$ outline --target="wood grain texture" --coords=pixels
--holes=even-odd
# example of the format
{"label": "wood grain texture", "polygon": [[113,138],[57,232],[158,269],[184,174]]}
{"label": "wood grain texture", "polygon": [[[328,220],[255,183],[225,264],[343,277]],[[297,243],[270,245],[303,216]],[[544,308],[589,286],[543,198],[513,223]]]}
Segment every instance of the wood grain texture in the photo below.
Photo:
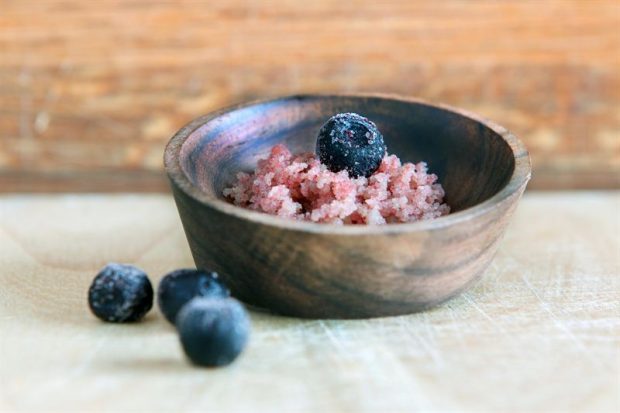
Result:
{"label": "wood grain texture", "polygon": [[620,270],[618,261],[620,193],[553,193],[526,193],[488,274],[473,289],[432,311],[407,316],[355,321],[306,321],[251,311],[253,330],[248,349],[232,367],[214,371],[193,369],[183,358],[176,334],[156,308],[143,323],[125,326],[104,324],[94,319],[87,308],[86,291],[97,270],[110,260],[130,262],[144,268],[156,283],[165,272],[193,264],[174,204],[169,196],[0,196],[0,411],[124,411],[309,412],[463,411],[542,412],[556,411],[609,412],[620,410],[618,394],[620,331]]}
{"label": "wood grain texture", "polygon": [[[181,218],[197,267],[215,269],[228,284],[232,293],[248,303],[286,315],[313,318],[363,318],[411,313],[439,304],[470,286],[489,265],[511,216],[530,178],[531,167],[528,154],[521,142],[502,127],[471,117],[464,113],[414,100],[372,95],[334,96],[303,95],[267,101],[257,104],[245,105],[200,118],[177,133],[166,148],[165,163]],[[451,207],[451,214],[438,220],[380,226],[327,225],[287,220],[234,206],[223,198],[222,191],[233,182],[238,171],[254,171],[258,157],[266,157],[273,144],[284,143],[294,153],[312,151],[315,145],[314,133],[331,113],[362,112],[374,121],[383,134],[387,145],[406,162],[427,161],[431,173],[436,173],[446,192],[445,202]]]}
{"label": "wood grain texture", "polygon": [[156,1],[0,0],[0,190],[165,190],[161,160],[164,143],[179,127],[198,116],[225,105],[252,99],[303,92],[378,91],[420,97],[476,111],[504,125],[522,137],[532,153],[535,167],[533,188],[620,187],[620,35],[620,5],[616,0],[563,1],[447,1],[437,5],[432,2],[401,0],[345,3],[333,0],[311,2],[226,0],[202,1]]}

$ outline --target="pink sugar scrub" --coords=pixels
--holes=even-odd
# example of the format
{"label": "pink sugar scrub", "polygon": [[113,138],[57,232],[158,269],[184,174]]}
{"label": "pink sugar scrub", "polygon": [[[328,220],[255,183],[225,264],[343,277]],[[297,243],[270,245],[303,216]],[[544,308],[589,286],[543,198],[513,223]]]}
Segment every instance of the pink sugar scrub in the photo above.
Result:
{"label": "pink sugar scrub", "polygon": [[451,208],[443,202],[445,193],[434,174],[427,173],[427,166],[424,162],[402,164],[399,158],[393,154],[384,156],[378,169],[369,177],[351,178],[346,170],[332,173],[312,152],[293,156],[286,146],[279,144],[272,148],[268,158],[260,160],[254,173],[237,173],[237,180],[231,187],[224,189],[223,195],[238,206],[286,218],[320,223],[343,224],[372,224],[403,223],[436,218],[448,214]]}

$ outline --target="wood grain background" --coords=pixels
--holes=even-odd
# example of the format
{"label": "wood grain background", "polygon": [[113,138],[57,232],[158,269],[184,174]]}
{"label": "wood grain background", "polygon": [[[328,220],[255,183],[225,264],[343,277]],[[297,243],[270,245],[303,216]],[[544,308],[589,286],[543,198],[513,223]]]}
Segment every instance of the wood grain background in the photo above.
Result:
{"label": "wood grain background", "polygon": [[434,2],[403,0],[351,2],[319,0],[313,2],[232,0],[190,1],[158,1],[0,0],[0,191],[49,191],[166,190],[161,161],[164,144],[174,131],[194,117],[222,106],[250,99],[302,92],[392,92],[447,103],[476,111],[510,128],[525,141],[533,157],[534,177],[530,188],[620,188],[620,3],[616,0],[562,1],[456,1]]}

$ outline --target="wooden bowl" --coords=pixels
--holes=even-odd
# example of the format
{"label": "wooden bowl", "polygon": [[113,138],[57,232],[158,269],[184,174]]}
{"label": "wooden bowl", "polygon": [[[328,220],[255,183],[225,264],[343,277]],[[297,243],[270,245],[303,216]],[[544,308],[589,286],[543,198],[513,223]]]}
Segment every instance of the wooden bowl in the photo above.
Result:
{"label": "wooden bowl", "polygon": [[[197,267],[218,271],[236,297],[248,303],[286,315],[317,318],[356,318],[395,315],[419,311],[441,303],[470,286],[490,264],[505,229],[530,177],[531,169],[528,152],[520,141],[504,128],[465,111],[412,99],[375,95],[303,95],[237,106],[200,117],[181,129],[170,141],[165,152],[165,165],[188,241]],[[454,212],[436,220],[378,226],[342,226],[293,221],[236,207],[222,198],[222,190],[233,182],[236,172],[252,170],[258,158],[266,156],[274,144],[284,142],[293,151],[313,151],[318,130],[329,117],[340,112],[356,112],[373,120],[384,135],[388,150],[406,161],[427,161],[430,171],[437,174],[446,192],[446,200]]]}

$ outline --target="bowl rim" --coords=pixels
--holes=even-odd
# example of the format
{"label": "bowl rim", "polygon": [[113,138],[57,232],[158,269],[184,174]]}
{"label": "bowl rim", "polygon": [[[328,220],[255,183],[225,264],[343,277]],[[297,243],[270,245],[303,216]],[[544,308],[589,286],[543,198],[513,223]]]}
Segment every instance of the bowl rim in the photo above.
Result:
{"label": "bowl rim", "polygon": [[[261,224],[288,230],[324,234],[347,235],[394,234],[434,230],[440,229],[457,224],[487,213],[496,208],[523,189],[531,177],[531,163],[530,156],[523,143],[507,129],[492,121],[472,112],[441,103],[431,103],[420,98],[406,97],[394,94],[376,93],[343,94],[335,93],[326,94],[315,93],[280,96],[273,98],[254,100],[249,102],[233,105],[206,114],[191,121],[174,134],[166,146],[164,153],[164,167],[171,183],[189,197],[207,207],[227,215]],[[180,164],[180,152],[184,143],[192,133],[210,121],[228,113],[251,106],[275,102],[281,100],[329,99],[327,98],[375,98],[422,105],[456,114],[478,122],[500,136],[511,148],[515,164],[512,176],[503,188],[486,200],[469,208],[430,220],[382,225],[341,225],[292,220],[242,208],[208,195],[190,181]]]}

